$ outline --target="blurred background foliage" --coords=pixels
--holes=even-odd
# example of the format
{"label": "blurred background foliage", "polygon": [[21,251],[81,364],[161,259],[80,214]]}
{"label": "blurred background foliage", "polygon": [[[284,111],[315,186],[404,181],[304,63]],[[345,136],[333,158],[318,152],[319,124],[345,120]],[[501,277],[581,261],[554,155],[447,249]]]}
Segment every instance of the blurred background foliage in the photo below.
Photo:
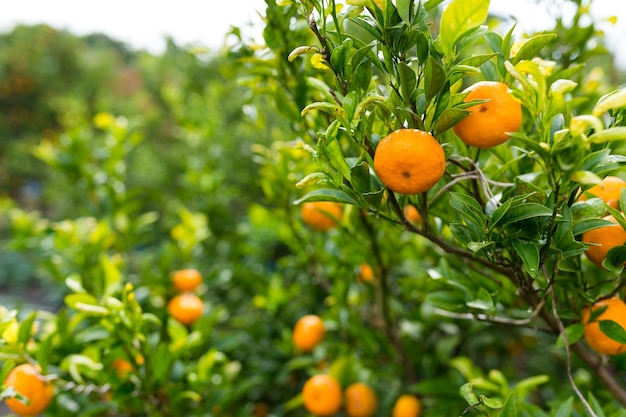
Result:
{"label": "blurred background foliage", "polygon": [[[307,191],[293,186],[318,166],[306,149],[313,126],[299,114],[313,96],[308,76],[325,77],[305,59],[283,64],[292,49],[315,42],[307,26],[298,18],[295,6],[280,7],[268,0],[265,41],[270,48],[249,45],[234,29],[229,46],[219,51],[178,46],[171,38],[162,56],[134,50],[102,34],[81,37],[45,25],[19,26],[0,36],[0,304],[7,307],[43,308],[65,315],[64,297],[80,287],[93,294],[106,292],[107,271],[119,270],[125,282],[133,283],[140,308],[165,320],[164,304],[172,294],[169,272],[185,267],[196,267],[206,278],[200,292],[209,311],[194,327],[201,341],[171,358],[170,371],[180,400],[189,389],[201,393],[200,403],[218,408],[201,415],[250,415],[269,405],[273,415],[303,415],[297,393],[313,370],[343,367],[346,381],[365,380],[380,392],[382,408],[388,409],[398,394],[407,390],[420,394],[434,415],[452,415],[467,406],[457,389],[469,379],[482,379],[489,390],[510,389],[505,379],[548,375],[552,382],[531,400],[542,406],[564,400],[559,389],[564,376],[562,358],[548,336],[532,329],[511,327],[485,332],[488,323],[441,318],[425,300],[427,295],[445,287],[440,278],[469,285],[483,272],[470,270],[461,276],[441,253],[425,248],[425,241],[393,224],[375,224],[356,209],[346,211],[343,230],[322,234],[303,226],[294,202]],[[558,19],[553,31],[559,35],[543,49],[546,60],[555,60],[566,68],[584,62],[588,70],[572,73],[592,106],[603,93],[616,87],[623,74],[597,36],[598,28]],[[322,313],[331,334],[320,348],[310,355],[295,354],[290,340],[294,320],[307,313]],[[99,403],[67,390],[53,406],[54,416]],[[362,263],[369,263],[388,278],[386,287],[355,281]],[[52,342],[46,347],[57,355],[84,352],[80,341],[67,334],[67,340]],[[582,369],[575,376],[582,389],[594,389],[594,380]],[[114,405],[122,414],[127,393],[122,392]],[[175,329],[168,329],[170,339],[190,337]],[[190,370],[197,362],[203,365],[197,375]],[[156,379],[150,389],[168,385]],[[104,383],[92,374],[94,384]],[[502,23],[495,15],[492,24]]]}

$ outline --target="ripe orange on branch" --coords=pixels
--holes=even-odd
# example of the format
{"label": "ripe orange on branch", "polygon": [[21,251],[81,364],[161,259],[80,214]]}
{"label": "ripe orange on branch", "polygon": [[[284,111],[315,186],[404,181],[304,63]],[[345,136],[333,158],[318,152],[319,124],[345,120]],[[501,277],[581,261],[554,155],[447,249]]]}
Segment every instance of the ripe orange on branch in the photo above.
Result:
{"label": "ripe orange on branch", "polygon": [[471,113],[453,127],[454,132],[466,145],[482,148],[489,148],[502,144],[510,138],[510,134],[519,130],[522,122],[522,110],[520,102],[513,97],[508,86],[502,82],[482,81],[474,84],[466,89],[463,93],[468,93],[464,100],[466,102],[477,100],[489,100],[466,109]]}
{"label": "ripe orange on branch", "polygon": [[347,387],[345,391],[345,411],[348,417],[371,417],[375,415],[378,407],[378,398],[376,392],[368,385],[364,383],[358,382]]}
{"label": "ripe orange on branch", "polygon": [[413,395],[409,394],[402,394],[396,401],[393,407],[392,413],[392,417],[419,417],[421,412],[421,403],[417,397]]}
{"label": "ripe orange on branch", "polygon": [[22,416],[34,416],[40,414],[48,407],[52,400],[54,395],[54,386],[49,382],[44,380],[43,376],[40,374],[40,370],[36,367],[29,364],[21,364],[12,369],[5,379],[4,384],[13,388],[28,400],[28,405],[15,398],[10,398],[5,401],[6,405],[16,414]]}
{"label": "ripe orange on branch", "polygon": [[626,188],[626,181],[616,176],[607,176],[599,183],[590,188],[580,195],[579,200],[584,201],[592,197],[600,198],[613,208],[617,208],[622,188]]}
{"label": "ripe orange on branch", "polygon": [[392,191],[402,194],[417,194],[427,191],[435,185],[445,173],[446,158],[444,150],[439,143],[430,133],[416,129],[399,129],[389,134],[379,142],[374,155],[374,168],[381,182]]}
{"label": "ripe orange on branch", "polygon": [[188,326],[192,324],[202,316],[204,308],[202,300],[197,296],[191,293],[183,293],[175,296],[168,302],[167,309],[170,315],[175,319],[181,323]]}
{"label": "ripe orange on branch", "polygon": [[[612,339],[601,331],[599,322],[605,320],[610,320],[615,322],[622,326],[626,330],[626,305],[620,298],[609,298],[595,303],[592,307],[583,310],[584,337],[590,347],[597,352],[606,355],[615,355],[620,354],[626,351],[626,345]],[[590,321],[592,312],[603,307],[607,307],[601,314],[592,321]]]}
{"label": "ripe orange on branch", "polygon": [[616,224],[614,225],[609,225],[584,232],[582,236],[582,242],[594,244],[593,246],[589,246],[585,252],[585,254],[589,260],[597,266],[602,267],[602,264],[610,249],[626,244],[626,232],[612,215],[603,217],[603,219]]}
{"label": "ripe orange on branch", "polygon": [[342,390],[338,381],[332,376],[325,374],[317,374],[306,381],[303,387],[302,394],[304,406],[308,411],[316,416],[325,417],[332,416],[340,410],[342,402]]}
{"label": "ripe orange on branch", "polygon": [[324,231],[331,229],[337,226],[343,211],[342,205],[336,202],[328,201],[316,201],[312,202],[306,202],[302,204],[301,211],[301,217],[304,223],[317,230]]}
{"label": "ripe orange on branch", "polygon": [[324,339],[325,330],[323,322],[319,316],[313,314],[309,314],[302,317],[297,321],[293,331],[292,340],[295,347],[304,352],[310,352]]}
{"label": "ripe orange on branch", "polygon": [[182,292],[187,291],[194,291],[202,282],[202,275],[198,270],[191,268],[176,270],[171,273],[171,279],[174,286],[177,290]]}

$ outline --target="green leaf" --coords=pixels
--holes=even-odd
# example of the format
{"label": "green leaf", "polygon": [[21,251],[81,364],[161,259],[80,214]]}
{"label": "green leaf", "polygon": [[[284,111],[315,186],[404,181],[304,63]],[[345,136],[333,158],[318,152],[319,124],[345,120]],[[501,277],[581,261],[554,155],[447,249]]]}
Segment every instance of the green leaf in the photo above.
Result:
{"label": "green leaf", "polygon": [[609,142],[626,140],[626,127],[622,126],[617,126],[597,132],[590,136],[589,139],[590,142],[595,144],[600,143],[607,143]]}
{"label": "green leaf", "polygon": [[369,165],[364,161],[351,168],[351,182],[354,190],[360,194],[369,192],[371,185],[371,178],[370,174]]}
{"label": "green leaf", "polygon": [[454,56],[454,48],[456,44],[467,32],[480,26],[486,21],[490,2],[489,0],[453,0],[444,10],[441,17],[439,38],[445,53],[451,57]]}
{"label": "green leaf", "polygon": [[479,399],[473,391],[473,384],[471,383],[465,383],[460,387],[459,391],[461,395],[469,405],[473,405],[479,403]]}
{"label": "green leaf", "polygon": [[398,75],[400,80],[400,84],[402,91],[403,98],[407,101],[412,101],[412,97],[415,93],[417,86],[417,75],[413,69],[404,62],[400,62],[397,67],[398,71]]}
{"label": "green leaf", "polygon": [[100,258],[100,262],[104,275],[104,285],[105,283],[104,292],[105,295],[111,295],[116,292],[119,288],[122,280],[122,275],[119,269],[108,256],[104,255]]}
{"label": "green leaf", "polygon": [[623,271],[626,260],[626,246],[620,246],[618,247],[614,247],[609,250],[605,259],[602,264],[606,268],[615,274],[619,274]]}
{"label": "green leaf", "polygon": [[[553,210],[540,204],[532,203],[524,203],[510,208],[506,213],[499,218],[498,225],[504,225],[517,222],[523,220],[538,217],[549,217],[553,215]],[[494,227],[495,223],[491,225]]]}
{"label": "green leaf", "polygon": [[[575,323],[566,327],[565,330],[565,334],[567,338],[568,343],[571,345],[578,341],[584,334],[584,324],[579,322],[580,323]],[[556,342],[556,347],[563,347],[565,342],[563,336],[560,334]]]}
{"label": "green leaf", "polygon": [[441,91],[446,82],[446,75],[443,66],[431,55],[428,59],[424,73],[424,81],[426,96],[425,98],[427,103]]}
{"label": "green leaf", "polygon": [[572,413],[573,409],[574,398],[570,396],[567,400],[560,404],[556,411],[554,417],[570,417]]}
{"label": "green leaf", "polygon": [[531,59],[537,56],[541,50],[557,37],[557,35],[553,33],[543,33],[534,36],[527,40],[522,46],[515,56],[510,60],[514,65],[523,60]]}
{"label": "green leaf", "polygon": [[590,391],[588,395],[588,400],[590,405],[596,416],[597,417],[606,417],[601,405],[591,391]]}
{"label": "green leaf", "polygon": [[33,325],[35,320],[37,316],[37,312],[31,312],[26,319],[25,319],[20,323],[18,335],[18,343],[25,344],[29,342],[33,335]]}
{"label": "green leaf", "polygon": [[89,315],[102,316],[109,314],[109,310],[105,307],[101,306],[98,301],[95,297],[89,294],[84,294],[76,293],[67,295],[64,299],[66,305],[71,308],[75,310],[80,311]]}
{"label": "green leaf", "polygon": [[501,417],[518,417],[516,401],[516,396],[514,392],[513,392],[508,395],[503,407],[502,413]]}
{"label": "green leaf", "polygon": [[298,199],[293,202],[294,205],[297,205],[307,201],[333,201],[341,203],[345,203],[353,205],[358,205],[356,201],[343,191],[335,189],[330,189],[324,188],[322,189],[317,189],[310,192]]}
{"label": "green leaf", "polygon": [[609,110],[619,108],[626,107],[626,89],[621,89],[609,93],[600,98],[596,104],[592,112],[592,115],[599,117]]}
{"label": "green leaf", "polygon": [[518,255],[522,261],[525,268],[531,277],[535,278],[539,271],[540,256],[540,252],[538,246],[532,243],[528,242],[524,242],[518,239],[513,239],[511,243],[515,251]]}
{"label": "green leaf", "polygon": [[573,232],[574,236],[582,235],[584,232],[604,227],[618,227],[619,225],[613,222],[606,220],[598,218],[589,219],[583,220],[579,222],[574,225]]}
{"label": "green leaf", "polygon": [[440,134],[446,131],[451,128],[459,122],[464,118],[470,114],[468,111],[456,108],[448,108],[443,111],[441,115],[436,122],[435,134]]}
{"label": "green leaf", "polygon": [[480,288],[476,296],[476,299],[468,302],[467,301],[466,305],[471,308],[487,311],[491,313],[495,311],[495,306],[492,298],[489,292],[485,288]]}
{"label": "green leaf", "polygon": [[535,389],[540,385],[544,384],[548,382],[550,378],[546,375],[536,375],[524,379],[516,384],[513,390],[519,398],[523,398],[527,397],[531,391]]}
{"label": "green leaf", "polygon": [[484,230],[486,223],[486,217],[479,203],[472,197],[468,195],[456,192],[450,192],[450,205],[462,214],[465,219],[475,225],[482,230]]}
{"label": "green leaf", "polygon": [[619,324],[614,321],[610,320],[601,320],[598,321],[600,329],[604,334],[613,340],[618,342],[622,344],[626,344],[626,330]]}

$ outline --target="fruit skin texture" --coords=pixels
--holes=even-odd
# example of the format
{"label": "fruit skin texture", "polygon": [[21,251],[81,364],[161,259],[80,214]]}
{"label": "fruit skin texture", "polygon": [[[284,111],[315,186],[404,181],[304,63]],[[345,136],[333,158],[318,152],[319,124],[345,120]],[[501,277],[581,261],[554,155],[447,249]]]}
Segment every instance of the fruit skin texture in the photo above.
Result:
{"label": "fruit skin texture", "polygon": [[427,191],[435,185],[445,173],[446,158],[444,150],[435,138],[430,133],[415,129],[399,129],[389,134],[379,142],[374,155],[374,168],[381,182],[392,191],[402,194],[413,195]]}
{"label": "fruit skin texture", "polygon": [[599,183],[590,188],[580,195],[579,200],[584,201],[592,197],[602,198],[611,208],[617,208],[620,195],[622,188],[626,188],[626,181],[616,176],[607,176]]}
{"label": "fruit skin texture", "polygon": [[421,403],[417,397],[413,395],[409,394],[402,394],[396,401],[393,408],[392,413],[392,417],[419,417],[421,412]]}
{"label": "fruit skin texture", "polygon": [[40,414],[48,407],[54,396],[54,386],[50,383],[42,380],[39,370],[35,367],[29,364],[21,364],[11,370],[5,379],[4,384],[12,387],[30,401],[29,405],[24,404],[15,398],[10,398],[5,401],[6,405],[15,413],[21,416],[34,416]]}
{"label": "fruit skin texture", "polygon": [[204,309],[203,303],[201,299],[192,293],[183,293],[175,296],[170,300],[167,306],[167,310],[172,317],[184,325],[188,326],[194,323],[197,319],[201,317]]}
{"label": "fruit skin texture", "polygon": [[326,231],[335,227],[338,225],[337,219],[341,217],[343,210],[340,203],[328,201],[316,201],[314,202],[304,202],[301,208],[301,218],[306,224],[315,229],[322,231]]}
{"label": "fruit skin texture", "polygon": [[295,347],[304,352],[310,352],[323,340],[325,332],[323,321],[316,315],[310,314],[302,317],[297,321],[293,331],[292,340]]}
{"label": "fruit skin texture", "polygon": [[202,276],[200,272],[196,269],[188,268],[189,269],[176,270],[171,273],[171,278],[175,289],[182,292],[189,291],[194,291],[202,282]]}
{"label": "fruit skin texture", "polygon": [[[599,353],[607,355],[617,355],[626,351],[626,344],[622,344],[611,339],[600,330],[599,321],[606,320],[611,320],[619,324],[626,329],[626,305],[620,298],[609,298],[596,303],[589,309],[584,309],[582,315],[584,326],[584,335],[588,345],[594,350]],[[608,307],[594,321],[590,322],[591,312],[604,306]]]}
{"label": "fruit skin texture", "polygon": [[470,92],[464,99],[464,103],[475,100],[490,100],[468,108],[471,113],[453,127],[454,132],[466,145],[482,148],[490,148],[506,142],[510,137],[509,133],[514,133],[520,129],[522,122],[522,110],[521,105],[511,94],[508,86],[502,82],[480,81],[467,88],[464,92]]}
{"label": "fruit skin texture", "polygon": [[302,392],[304,407],[311,413],[317,416],[326,417],[336,414],[341,409],[342,395],[342,391],[339,382],[332,376],[325,374],[317,374],[310,378],[304,385]]}
{"label": "fruit skin texture", "polygon": [[375,415],[378,407],[378,398],[376,392],[368,385],[360,382],[352,384],[345,389],[345,411],[348,417],[371,417]]}
{"label": "fruit skin texture", "polygon": [[606,226],[590,230],[582,234],[582,242],[599,244],[601,246],[590,246],[585,252],[585,254],[589,260],[597,266],[602,267],[602,263],[606,257],[609,250],[615,247],[620,246],[626,243],[626,231],[618,224],[616,219],[613,216],[609,215],[602,218],[616,224],[616,226]]}

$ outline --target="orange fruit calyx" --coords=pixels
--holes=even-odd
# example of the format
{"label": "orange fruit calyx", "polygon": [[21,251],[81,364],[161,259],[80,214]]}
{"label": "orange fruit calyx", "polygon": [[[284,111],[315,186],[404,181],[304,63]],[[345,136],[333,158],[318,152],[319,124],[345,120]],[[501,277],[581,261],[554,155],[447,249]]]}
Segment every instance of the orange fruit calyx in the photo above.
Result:
{"label": "orange fruit calyx", "polygon": [[482,148],[489,148],[502,144],[510,138],[510,134],[518,131],[522,123],[522,108],[520,102],[513,97],[508,86],[504,83],[491,81],[481,81],[472,85],[463,91],[466,95],[464,102],[479,100],[488,100],[467,109],[470,113],[453,127],[455,133],[466,145]]}
{"label": "orange fruit calyx", "polygon": [[412,195],[421,193],[429,190],[438,182],[445,173],[446,159],[445,153],[441,145],[430,133],[416,129],[399,129],[389,134],[378,143],[374,156],[374,169],[381,182],[392,191],[402,194]]}

